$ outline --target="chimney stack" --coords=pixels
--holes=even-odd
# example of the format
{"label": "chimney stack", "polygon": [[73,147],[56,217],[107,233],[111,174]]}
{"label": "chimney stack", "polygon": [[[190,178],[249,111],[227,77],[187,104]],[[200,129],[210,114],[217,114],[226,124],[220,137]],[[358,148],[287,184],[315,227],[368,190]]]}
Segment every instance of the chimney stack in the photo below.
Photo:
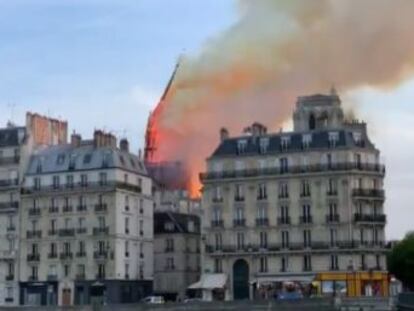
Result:
{"label": "chimney stack", "polygon": [[71,136],[71,143],[72,147],[79,147],[81,144],[81,136],[82,135],[78,134],[74,131]]}
{"label": "chimney stack", "polygon": [[129,143],[127,139],[125,138],[124,138],[120,140],[120,150],[125,152],[129,152]]}
{"label": "chimney stack", "polygon": [[224,140],[229,138],[229,133],[227,129],[223,127],[222,129],[221,127],[220,134],[220,141],[224,141]]}
{"label": "chimney stack", "polygon": [[106,133],[100,130],[95,130],[94,135],[94,144],[96,148],[103,147],[117,148],[117,142],[116,138],[113,134],[109,133]]}

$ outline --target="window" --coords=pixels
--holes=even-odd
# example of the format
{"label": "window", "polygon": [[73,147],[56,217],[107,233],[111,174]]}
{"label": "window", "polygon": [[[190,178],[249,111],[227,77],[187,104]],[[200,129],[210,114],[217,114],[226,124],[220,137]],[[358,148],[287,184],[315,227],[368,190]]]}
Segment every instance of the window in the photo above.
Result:
{"label": "window", "polygon": [[107,173],[105,172],[100,172],[99,175],[99,184],[102,185],[107,185]]}
{"label": "window", "polygon": [[361,154],[356,153],[355,155],[354,153],[354,162],[357,169],[362,169],[362,165]]}
{"label": "window", "polygon": [[267,248],[268,242],[268,237],[267,232],[260,232],[260,248],[265,249]]}
{"label": "window", "polygon": [[88,185],[88,178],[87,174],[81,174],[81,186],[83,187],[87,187]]}
{"label": "window", "polygon": [[126,211],[129,211],[129,197],[127,194],[124,199],[124,206]]}
{"label": "window", "polygon": [[289,263],[288,258],[287,256],[283,256],[281,259],[281,266],[280,270],[281,272],[285,272],[288,271]]}
{"label": "window", "polygon": [[83,164],[88,164],[90,163],[92,158],[92,154],[85,154],[83,158]]}
{"label": "window", "polygon": [[283,231],[281,232],[282,240],[282,248],[288,248],[289,246],[289,232],[287,231]]}
{"label": "window", "polygon": [[362,133],[360,132],[354,132],[352,133],[354,142],[357,146],[360,146],[362,143]]}
{"label": "window", "polygon": [[333,228],[331,228],[330,231],[330,243],[331,247],[333,247],[337,245],[337,229]]}
{"label": "window", "polygon": [[222,247],[222,234],[220,233],[216,233],[215,236],[215,248],[216,250],[220,250]]}
{"label": "window", "polygon": [[309,230],[305,230],[303,231],[304,247],[311,247],[311,231]]}
{"label": "window", "polygon": [[312,270],[312,266],[311,255],[304,255],[303,260],[303,270],[306,271],[310,271]]}
{"label": "window", "polygon": [[62,165],[64,163],[65,159],[65,154],[59,154],[57,158],[57,165]]}
{"label": "window", "polygon": [[175,268],[174,262],[174,258],[170,257],[171,258],[167,258],[167,267],[166,265],[167,270],[174,270]]}
{"label": "window", "polygon": [[312,134],[303,134],[302,137],[302,149],[306,150],[310,148],[309,147],[312,141]]}
{"label": "window", "polygon": [[223,272],[222,261],[221,259],[217,258],[215,258],[214,265],[214,272],[217,273],[221,273]]}
{"label": "window", "polygon": [[85,228],[85,218],[82,217],[78,219],[78,225],[79,229],[81,229]]}
{"label": "window", "polygon": [[267,257],[260,257],[260,267],[259,272],[262,273],[268,272],[268,262]]}
{"label": "window", "polygon": [[240,221],[244,220],[244,208],[242,207],[238,207],[236,208],[235,209],[235,215],[234,217],[236,221]]}
{"label": "window", "polygon": [[126,234],[128,235],[130,231],[129,226],[129,219],[127,216],[125,219],[125,234]]}
{"label": "window", "polygon": [[60,186],[60,177],[58,176],[53,176],[53,187],[54,189],[58,189]]}
{"label": "window", "polygon": [[144,258],[144,244],[142,242],[139,244],[139,248],[140,258]]}
{"label": "window", "polygon": [[240,232],[238,232],[236,236],[237,242],[237,249],[239,249],[239,250],[244,248],[245,242],[244,237],[244,233]]}
{"label": "window", "polygon": [[144,232],[144,224],[143,220],[140,220],[139,223],[139,232],[140,236],[143,236]]}
{"label": "window", "polygon": [[267,215],[267,207],[262,205],[263,206],[259,206],[257,210],[257,219],[260,220],[264,220],[268,218]]}
{"label": "window", "polygon": [[73,175],[67,175],[66,178],[66,187],[69,188],[73,188],[74,184],[74,179]]}
{"label": "window", "polygon": [[366,259],[365,254],[361,254],[361,270],[366,270]]}
{"label": "window", "polygon": [[125,257],[129,257],[129,242],[127,239],[125,242],[125,246],[124,244],[125,248]]}
{"label": "window", "polygon": [[289,198],[289,190],[288,183],[286,182],[282,182],[280,183],[279,184],[279,198]]}
{"label": "window", "polygon": [[237,184],[235,187],[235,201],[244,201],[244,185],[240,184]]}
{"label": "window", "polygon": [[280,174],[284,174],[288,173],[289,169],[288,164],[288,158],[280,158],[279,160]]}
{"label": "window", "polygon": [[166,222],[164,225],[164,229],[167,231],[174,231],[175,225],[174,227],[174,223],[170,222]]}
{"label": "window", "polygon": [[263,154],[267,153],[269,144],[269,138],[265,137],[266,138],[260,138],[259,147],[259,151],[262,155]]}
{"label": "window", "polygon": [[74,170],[76,165],[76,156],[75,154],[71,154],[70,156],[69,163],[69,170]]}
{"label": "window", "polygon": [[335,179],[330,178],[328,181],[328,195],[337,195],[337,180]]}
{"label": "window", "polygon": [[85,265],[81,264],[78,264],[77,267],[77,275],[80,277],[84,277],[85,275]]}
{"label": "window", "polygon": [[173,252],[174,250],[174,239],[170,238],[168,238],[165,240],[166,244],[166,252]]}
{"label": "window", "polygon": [[327,155],[326,153],[326,159],[327,169],[330,170],[334,168],[334,166],[333,155],[328,153]]}
{"label": "window", "polygon": [[335,148],[336,147],[339,140],[339,133],[337,132],[329,132],[328,135],[329,135],[328,139],[329,141],[329,145],[331,148]]}
{"label": "window", "polygon": [[144,203],[143,199],[140,199],[139,202],[139,213],[142,215],[144,212]]}
{"label": "window", "polygon": [[378,270],[382,270],[381,261],[381,257],[378,253],[376,256],[376,269]]}
{"label": "window", "polygon": [[100,229],[105,228],[106,224],[105,226],[106,223],[105,218],[104,216],[99,216],[98,219],[98,225]]}
{"label": "window", "polygon": [[301,183],[301,197],[307,197],[311,196],[310,184],[308,180],[302,180]]}
{"label": "window", "polygon": [[246,152],[247,146],[247,140],[243,139],[244,140],[238,140],[237,145],[237,150],[238,154],[244,154]]}
{"label": "window", "polygon": [[281,224],[290,224],[289,209],[288,205],[282,205],[279,207],[280,211],[280,217],[278,223]]}
{"label": "window", "polygon": [[56,233],[57,227],[57,219],[51,219],[50,222],[50,231],[54,233],[55,231]]}
{"label": "window", "polygon": [[330,257],[330,269],[333,270],[339,270],[338,257],[338,255],[332,254]]}
{"label": "window", "polygon": [[37,280],[38,278],[38,267],[36,266],[32,266],[31,269],[31,279],[33,280]]}
{"label": "window", "polygon": [[70,242],[64,242],[63,247],[64,245],[63,250],[64,254],[68,254],[71,253],[71,246]]}
{"label": "window", "polygon": [[34,183],[34,189],[36,190],[40,190],[41,188],[41,181],[40,177],[36,177],[33,179]]}
{"label": "window", "polygon": [[220,186],[215,186],[213,189],[213,202],[220,202],[222,201],[222,197],[221,188]]}
{"label": "window", "polygon": [[260,200],[266,200],[267,198],[267,188],[266,184],[262,183],[258,185],[257,194],[257,199]]}
{"label": "window", "polygon": [[109,153],[105,153],[103,156],[102,163],[102,167],[105,168],[109,167],[111,156],[111,154]]}
{"label": "window", "polygon": [[125,277],[128,278],[129,278],[129,265],[127,262],[125,265]]}
{"label": "window", "polygon": [[129,179],[129,178],[128,174],[124,174],[124,183],[127,184]]}
{"label": "window", "polygon": [[302,217],[301,222],[304,223],[312,223],[311,208],[312,207],[308,204],[304,204],[302,207]]}
{"label": "window", "polygon": [[119,159],[122,165],[124,166],[125,165],[125,161],[123,156],[121,155],[119,155]]}
{"label": "window", "polygon": [[105,272],[106,268],[105,270],[105,264],[99,264],[98,267],[98,278],[105,278],[106,270]]}
{"label": "window", "polygon": [[289,147],[290,143],[290,137],[288,136],[282,136],[280,141],[281,145],[280,146],[282,151],[287,151]]}
{"label": "window", "polygon": [[79,254],[85,254],[86,252],[85,241],[82,240],[78,242],[78,250]]}

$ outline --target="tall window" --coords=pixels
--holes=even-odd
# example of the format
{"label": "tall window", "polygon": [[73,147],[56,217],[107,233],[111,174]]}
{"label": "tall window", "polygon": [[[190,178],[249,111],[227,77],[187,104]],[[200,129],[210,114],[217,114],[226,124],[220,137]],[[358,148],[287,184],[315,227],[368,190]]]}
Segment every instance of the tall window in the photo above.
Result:
{"label": "tall window", "polygon": [[283,174],[288,173],[289,168],[288,167],[288,158],[280,158],[279,161],[280,173]]}
{"label": "tall window", "polygon": [[267,153],[269,144],[269,138],[265,137],[264,138],[260,138],[259,146],[259,150],[261,154],[263,154]]}
{"label": "tall window", "polygon": [[309,230],[305,230],[303,231],[304,247],[311,247],[311,231]]}
{"label": "tall window", "polygon": [[303,260],[303,270],[306,271],[310,271],[312,270],[312,266],[311,255],[304,255]]}
{"label": "tall window", "polygon": [[237,242],[237,249],[243,249],[245,244],[245,240],[244,237],[245,239],[244,233],[240,232],[238,232],[236,236]]}
{"label": "tall window", "polygon": [[69,188],[73,188],[74,184],[74,179],[73,175],[67,175],[66,178],[66,187]]}
{"label": "tall window", "polygon": [[304,180],[302,181],[301,182],[301,196],[304,197],[309,197],[311,194],[310,185],[309,181],[305,180]]}
{"label": "tall window", "polygon": [[260,272],[263,273],[267,272],[268,270],[268,262],[267,257],[260,257]]}
{"label": "tall window", "polygon": [[279,198],[288,198],[289,196],[289,192],[288,183],[286,182],[283,182],[279,183]]}
{"label": "tall window", "polygon": [[281,259],[281,265],[280,270],[281,272],[285,272],[288,271],[289,263],[288,258],[287,256],[283,256]]}
{"label": "tall window", "polygon": [[337,180],[335,179],[330,178],[328,181],[328,195],[337,195]]}
{"label": "tall window", "polygon": [[330,243],[331,247],[333,247],[337,246],[337,229],[333,228],[331,228],[330,231]]}
{"label": "tall window", "polygon": [[280,145],[282,151],[284,151],[288,150],[290,143],[290,137],[288,136],[283,136],[285,137],[281,137],[281,142],[280,140],[281,145],[281,147]]}
{"label": "tall window", "polygon": [[130,221],[129,223],[129,219],[127,216],[124,221],[125,221],[125,234],[129,235],[128,234],[130,233],[129,225]]}
{"label": "tall window", "polygon": [[215,236],[215,248],[216,250],[220,250],[222,247],[222,234],[220,233],[216,233]]}
{"label": "tall window", "polygon": [[289,232],[284,230],[284,231],[281,232],[282,240],[282,248],[288,248],[289,246]]}
{"label": "tall window", "polygon": [[302,207],[302,223],[312,223],[311,206],[308,204],[304,204]]}
{"label": "tall window", "polygon": [[265,183],[262,183],[258,185],[257,199],[260,200],[266,200],[267,198],[267,187]]}
{"label": "tall window", "polygon": [[53,176],[53,187],[54,189],[58,189],[60,186],[60,177],[58,176]]}
{"label": "tall window", "polygon": [[81,186],[83,187],[87,187],[88,185],[88,178],[87,174],[81,174]]}
{"label": "tall window", "polygon": [[338,257],[338,255],[334,254],[333,253],[330,257],[330,269],[333,270],[339,270]]}
{"label": "tall window", "polygon": [[235,187],[235,201],[244,201],[244,186],[241,184],[237,184]]}
{"label": "tall window", "polygon": [[222,264],[222,260],[219,258],[215,258],[214,265],[214,272],[217,273],[222,273],[223,269]]}
{"label": "tall window", "polygon": [[125,242],[125,246],[124,244],[125,248],[125,257],[129,257],[129,242],[127,239]]}
{"label": "tall window", "polygon": [[289,210],[288,205],[281,205],[279,209],[280,209],[280,219],[279,223],[282,224],[289,224]]}
{"label": "tall window", "polygon": [[99,175],[99,184],[102,185],[107,185],[107,173],[105,172],[100,172]]}
{"label": "tall window", "polygon": [[260,235],[260,248],[265,248],[263,249],[267,248],[268,244],[268,237],[267,232],[260,232],[259,237]]}

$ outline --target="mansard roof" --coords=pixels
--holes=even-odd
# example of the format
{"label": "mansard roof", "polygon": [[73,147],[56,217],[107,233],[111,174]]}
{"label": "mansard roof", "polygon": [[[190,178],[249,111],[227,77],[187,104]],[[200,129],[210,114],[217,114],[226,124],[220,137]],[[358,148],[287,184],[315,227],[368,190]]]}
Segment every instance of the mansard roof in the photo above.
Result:
{"label": "mansard roof", "polygon": [[26,134],[26,128],[22,127],[9,127],[11,128],[6,128],[0,129],[0,147],[12,147],[19,146],[23,141]]}

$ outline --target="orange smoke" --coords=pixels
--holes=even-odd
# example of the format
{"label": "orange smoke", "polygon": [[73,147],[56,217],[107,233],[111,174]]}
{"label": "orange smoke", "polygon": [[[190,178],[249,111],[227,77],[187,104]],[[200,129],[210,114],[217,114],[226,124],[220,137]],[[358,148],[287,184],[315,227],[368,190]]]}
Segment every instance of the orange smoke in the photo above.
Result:
{"label": "orange smoke", "polygon": [[236,24],[206,44],[198,55],[183,59],[172,83],[152,115],[150,123],[157,148],[153,151],[153,160],[182,161],[191,176],[188,183],[188,188],[192,195],[198,195],[201,187],[197,175],[205,169],[205,160],[218,145],[219,129],[225,125],[231,133],[239,134],[242,128],[255,121],[265,124],[272,130],[276,130],[291,114],[296,96],[327,91],[333,83],[344,93],[368,85],[374,87],[392,87],[411,77],[414,71],[414,20],[412,16],[414,1],[410,0],[311,0],[240,0],[240,17]]}

